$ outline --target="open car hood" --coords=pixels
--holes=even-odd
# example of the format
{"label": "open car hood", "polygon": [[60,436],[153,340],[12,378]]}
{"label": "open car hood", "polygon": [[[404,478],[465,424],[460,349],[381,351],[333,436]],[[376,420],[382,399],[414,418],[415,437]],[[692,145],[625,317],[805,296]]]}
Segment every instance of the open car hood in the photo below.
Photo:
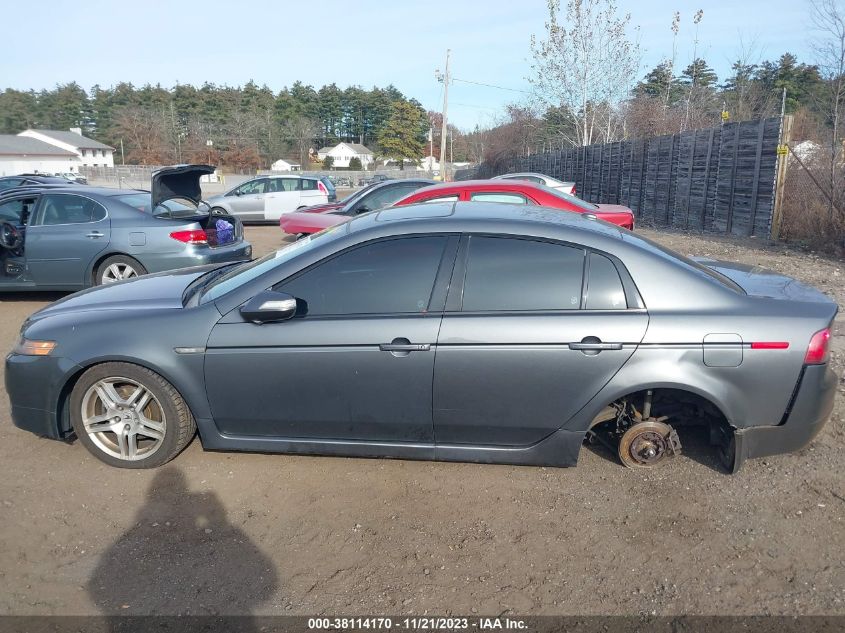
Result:
{"label": "open car hood", "polygon": [[198,206],[202,199],[200,180],[201,176],[210,174],[215,171],[215,166],[194,164],[184,164],[163,168],[153,172],[151,179],[151,209],[155,210],[159,205],[168,200],[181,198],[189,200]]}

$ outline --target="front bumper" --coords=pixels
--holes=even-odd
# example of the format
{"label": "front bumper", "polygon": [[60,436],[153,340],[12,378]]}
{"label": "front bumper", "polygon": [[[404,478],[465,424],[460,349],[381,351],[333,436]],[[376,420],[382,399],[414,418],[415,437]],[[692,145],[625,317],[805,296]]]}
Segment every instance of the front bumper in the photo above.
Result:
{"label": "front bumper", "polygon": [[785,422],[776,426],[765,426],[744,428],[735,431],[735,451],[733,472],[737,472],[747,458],[762,457],[796,451],[806,446],[818,435],[832,412],[838,381],[838,377],[828,364],[823,365],[810,365],[805,367],[798,389]]}
{"label": "front bumper", "polygon": [[66,358],[50,356],[29,356],[10,353],[5,359],[5,386],[11,405],[11,417],[15,426],[39,435],[57,439],[64,437],[69,430],[68,420],[59,420],[59,409],[60,401],[64,395],[62,391],[72,376],[83,368]]}
{"label": "front bumper", "polygon": [[245,240],[231,245],[216,247],[201,246],[187,248],[183,251],[150,255],[141,260],[149,273],[213,264],[247,261],[252,258],[252,245]]}

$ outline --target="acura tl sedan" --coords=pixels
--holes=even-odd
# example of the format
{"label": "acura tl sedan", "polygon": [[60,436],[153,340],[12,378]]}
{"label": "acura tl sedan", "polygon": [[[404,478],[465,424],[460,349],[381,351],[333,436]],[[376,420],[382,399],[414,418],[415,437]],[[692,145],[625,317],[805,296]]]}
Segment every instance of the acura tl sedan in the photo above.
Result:
{"label": "acura tl sedan", "polygon": [[94,285],[107,284],[148,273],[213,263],[243,262],[251,258],[253,247],[243,239],[243,228],[239,220],[226,214],[212,213],[201,201],[200,176],[213,171],[213,166],[183,165],[159,170],[153,174],[151,191],[99,188],[68,184],[64,186],[40,185],[15,187],[0,194],[0,291],[47,290],[77,290]]}
{"label": "acura tl sedan", "polygon": [[15,425],[51,439],[76,436],[96,457],[116,467],[156,467],[175,457],[198,434],[207,449],[426,459],[559,466],[575,465],[584,439],[600,436],[628,467],[653,467],[681,452],[677,427],[702,424],[727,469],[734,471],[748,458],[798,450],[817,435],[831,411],[837,380],[828,363],[830,328],[838,307],[819,291],[776,273],[729,263],[688,259],[628,231],[585,215],[506,204],[461,202],[396,207],[359,216],[248,264],[204,267],[147,276],[77,293],[40,310],[23,323],[20,340],[6,359],[5,379]]}

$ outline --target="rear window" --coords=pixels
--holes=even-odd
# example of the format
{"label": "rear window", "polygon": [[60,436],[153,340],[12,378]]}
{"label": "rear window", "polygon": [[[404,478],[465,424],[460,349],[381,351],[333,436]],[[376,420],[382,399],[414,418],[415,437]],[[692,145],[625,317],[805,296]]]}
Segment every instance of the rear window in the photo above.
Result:
{"label": "rear window", "polygon": [[317,180],[308,178],[302,178],[301,181],[301,189],[304,191],[310,191],[317,190]]}
{"label": "rear window", "polygon": [[176,199],[168,200],[158,206],[153,213],[151,206],[151,194],[142,192],[137,193],[120,195],[113,197],[117,200],[141,212],[159,217],[168,217],[172,218],[189,217],[202,213],[207,213],[207,211],[194,206],[193,202],[185,199]]}
{"label": "rear window", "polygon": [[321,177],[320,180],[326,187],[331,195],[335,192],[335,186],[333,182],[327,177]]}
{"label": "rear window", "polygon": [[542,189],[548,193],[566,201],[587,212],[593,212],[597,210],[599,206],[585,201],[580,198],[564,192],[560,190],[540,185]]}

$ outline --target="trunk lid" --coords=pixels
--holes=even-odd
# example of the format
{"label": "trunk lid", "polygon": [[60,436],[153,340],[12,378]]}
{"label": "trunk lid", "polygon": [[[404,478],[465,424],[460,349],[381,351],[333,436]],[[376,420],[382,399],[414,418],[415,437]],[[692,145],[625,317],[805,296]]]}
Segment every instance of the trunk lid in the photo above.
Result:
{"label": "trunk lid", "polygon": [[783,274],[757,266],[698,257],[694,257],[693,260],[709,268],[726,277],[742,288],[748,295],[781,300],[816,303],[824,303],[836,305],[832,299],[819,290]]}
{"label": "trunk lid", "polygon": [[151,208],[153,212],[164,202],[174,199],[186,199],[198,206],[202,200],[202,193],[199,179],[204,175],[212,174],[216,168],[210,165],[183,164],[163,168],[153,172],[151,179]]}

